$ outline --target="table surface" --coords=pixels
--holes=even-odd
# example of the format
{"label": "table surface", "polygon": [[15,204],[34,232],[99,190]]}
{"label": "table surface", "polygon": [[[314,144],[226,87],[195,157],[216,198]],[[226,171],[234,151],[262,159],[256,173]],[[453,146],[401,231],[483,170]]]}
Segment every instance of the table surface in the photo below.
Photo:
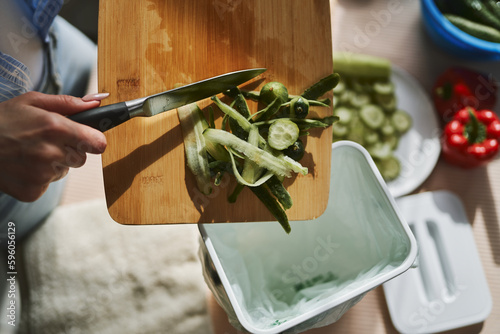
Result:
{"label": "table surface", "polygon": [[[488,62],[467,62],[445,53],[433,44],[424,30],[421,19],[419,1],[401,0],[386,1],[380,0],[339,0],[332,13],[333,19],[333,39],[334,51],[348,50],[387,58],[414,76],[428,93],[437,75],[451,65],[463,65],[492,75],[500,80],[500,63]],[[500,157],[486,167],[473,170],[464,170],[451,166],[440,159],[431,175],[415,193],[427,191],[446,190],[453,192],[463,201],[468,219],[472,225],[475,240],[493,299],[493,310],[485,322],[471,327],[454,330],[449,333],[498,333],[500,329],[500,222],[497,210],[500,206]],[[363,300],[350,310],[336,323],[324,328],[309,331],[314,334],[327,333],[397,333],[391,321],[382,288],[380,287],[367,294]],[[86,166],[71,171],[68,179],[67,190],[63,198],[62,205],[97,198],[104,198],[101,161],[99,156],[89,156]],[[211,303],[216,333],[237,333],[225,322],[225,316],[212,299]]]}

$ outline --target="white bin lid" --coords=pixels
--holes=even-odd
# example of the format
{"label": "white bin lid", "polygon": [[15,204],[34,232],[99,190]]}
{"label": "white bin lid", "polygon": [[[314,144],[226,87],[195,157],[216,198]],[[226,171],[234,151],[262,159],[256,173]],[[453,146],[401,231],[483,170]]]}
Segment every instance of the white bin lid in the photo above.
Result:
{"label": "white bin lid", "polygon": [[471,227],[461,202],[454,194],[446,191],[436,191],[398,198],[397,203],[402,213],[416,237],[419,248],[419,254],[417,258],[417,267],[406,272],[383,285],[386,298],[392,321],[398,331],[402,333],[434,333],[475,324],[484,321],[492,310],[492,300],[474,240]]}

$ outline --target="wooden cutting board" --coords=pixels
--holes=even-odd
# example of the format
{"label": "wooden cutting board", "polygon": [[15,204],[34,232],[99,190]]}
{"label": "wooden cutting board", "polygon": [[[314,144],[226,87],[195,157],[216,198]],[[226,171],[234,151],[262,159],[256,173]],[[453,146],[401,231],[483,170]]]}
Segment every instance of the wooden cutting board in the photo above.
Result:
{"label": "wooden cutting board", "polygon": [[[280,81],[286,85],[290,94],[298,94],[321,78],[332,73],[332,48],[329,0],[155,0],[133,1],[100,0],[98,54],[99,91],[111,93],[105,104],[129,100],[171,89],[177,84],[186,84],[229,72],[247,68],[264,67],[269,69],[248,88],[257,89],[268,81]],[[173,110],[151,118],[136,118],[106,132],[108,147],[102,157],[105,191],[109,213],[114,220],[123,224],[153,224],[262,221],[274,220],[260,201],[247,188],[242,192],[235,204],[228,203],[227,198],[235,186],[234,180],[227,175],[210,196],[202,195],[196,188],[194,179],[186,167],[181,129],[176,111]],[[309,175],[289,178],[285,182],[295,204],[287,213],[290,220],[308,220],[320,216],[326,208],[329,194],[331,143],[331,128],[312,130],[306,142],[306,154],[301,163],[309,169]],[[313,108],[313,116],[323,117],[332,114],[332,108]],[[209,99],[201,103],[202,108],[209,104]]]}

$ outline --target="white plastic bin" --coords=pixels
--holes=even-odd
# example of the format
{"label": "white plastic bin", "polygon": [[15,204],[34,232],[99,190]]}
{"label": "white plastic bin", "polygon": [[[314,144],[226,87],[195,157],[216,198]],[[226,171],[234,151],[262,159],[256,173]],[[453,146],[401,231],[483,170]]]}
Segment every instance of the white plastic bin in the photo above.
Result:
{"label": "white plastic bin", "polygon": [[417,252],[416,242],[408,226],[404,221],[374,163],[364,148],[352,142],[335,142],[332,147],[331,182],[329,201],[325,214],[315,220],[291,222],[291,232],[288,236],[277,222],[200,224],[199,228],[203,239],[200,252],[206,281],[219,303],[225,310],[233,327],[253,333],[296,333],[330,324],[336,321],[369,291],[407,270],[414,263]]}

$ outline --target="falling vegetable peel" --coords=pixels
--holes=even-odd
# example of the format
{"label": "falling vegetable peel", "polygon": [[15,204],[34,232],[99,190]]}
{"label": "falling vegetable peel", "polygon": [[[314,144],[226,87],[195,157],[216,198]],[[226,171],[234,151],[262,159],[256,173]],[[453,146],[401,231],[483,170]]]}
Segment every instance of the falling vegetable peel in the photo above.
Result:
{"label": "falling vegetable peel", "polygon": [[[290,96],[285,86],[277,82],[267,83],[259,92],[245,93],[236,88],[225,93],[234,100],[231,104],[224,103],[215,95],[211,99],[224,116],[221,129],[216,129],[213,120],[213,109],[209,108],[209,122],[195,103],[178,109],[183,135],[187,164],[196,179],[199,190],[206,194],[211,192],[213,185],[217,186],[217,179],[229,171],[239,181],[227,200],[232,203],[236,201],[239,194],[244,187],[249,187],[282,226],[288,234],[291,230],[285,210],[290,208],[293,202],[282,182],[285,177],[291,177],[292,173],[307,174],[309,170],[300,164],[299,160],[303,155],[296,151],[302,147],[297,137],[308,135],[307,130],[315,127],[324,128],[332,125],[339,117],[329,116],[319,119],[306,118],[309,105],[328,107],[330,103],[328,99],[320,101],[316,100],[335,87],[340,79],[339,74],[333,73],[305,90],[301,96]],[[247,97],[266,104],[265,108],[251,114],[246,103]],[[282,133],[277,133],[275,129],[279,129]],[[286,155],[290,152],[292,157]]]}

